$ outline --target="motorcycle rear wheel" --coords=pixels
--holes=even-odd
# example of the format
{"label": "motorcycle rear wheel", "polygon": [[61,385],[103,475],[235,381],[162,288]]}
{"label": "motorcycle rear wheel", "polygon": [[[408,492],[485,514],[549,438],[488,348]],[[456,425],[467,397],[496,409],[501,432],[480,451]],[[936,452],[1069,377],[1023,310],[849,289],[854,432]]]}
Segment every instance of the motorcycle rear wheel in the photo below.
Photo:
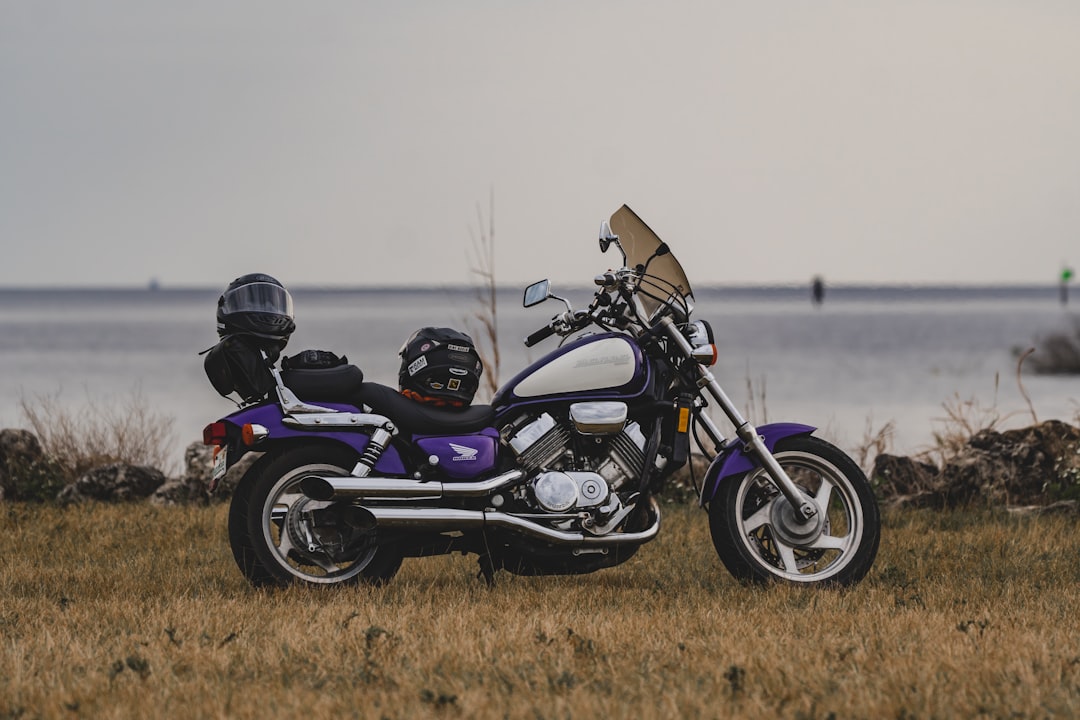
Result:
{"label": "motorcycle rear wheel", "polygon": [[237,565],[254,586],[285,586],[298,583],[319,586],[365,583],[381,584],[390,580],[400,567],[403,557],[388,546],[378,544],[376,535],[350,526],[344,519],[336,523],[332,521],[334,509],[343,505],[309,499],[299,489],[300,480],[310,474],[347,475],[358,459],[355,452],[343,446],[320,444],[298,446],[268,453],[251,468],[234,493],[230,515],[230,542]]}
{"label": "motorcycle rear wheel", "polygon": [[710,529],[715,549],[726,568],[739,580],[761,583],[777,581],[806,586],[852,585],[862,579],[874,563],[880,538],[880,516],[872,490],[864,474],[848,456],[833,445],[813,436],[799,436],[779,440],[773,454],[789,476],[819,511],[810,522],[799,522],[790,503],[778,490],[763,468],[724,479],[709,507]]}

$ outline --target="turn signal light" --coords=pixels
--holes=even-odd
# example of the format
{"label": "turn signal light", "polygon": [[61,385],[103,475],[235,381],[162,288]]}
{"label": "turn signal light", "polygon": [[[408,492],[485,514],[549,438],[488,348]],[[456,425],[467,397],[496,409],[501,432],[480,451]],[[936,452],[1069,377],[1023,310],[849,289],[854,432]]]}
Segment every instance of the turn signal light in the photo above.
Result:
{"label": "turn signal light", "polygon": [[246,446],[250,447],[255,445],[268,436],[269,432],[264,426],[258,424],[249,423],[242,425],[241,432],[242,441]]}
{"label": "turn signal light", "polygon": [[205,445],[222,445],[226,443],[227,439],[227,428],[225,422],[214,422],[205,427],[203,433],[203,441]]}
{"label": "turn signal light", "polygon": [[702,365],[711,367],[716,364],[718,357],[718,352],[715,344],[710,343],[693,348],[692,355],[695,361]]}

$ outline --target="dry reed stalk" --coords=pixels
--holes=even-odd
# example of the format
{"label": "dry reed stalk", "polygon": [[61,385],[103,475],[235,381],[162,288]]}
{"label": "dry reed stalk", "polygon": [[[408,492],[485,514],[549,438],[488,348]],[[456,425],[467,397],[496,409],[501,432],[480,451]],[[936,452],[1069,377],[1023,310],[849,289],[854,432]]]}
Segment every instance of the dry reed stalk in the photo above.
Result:
{"label": "dry reed stalk", "polygon": [[478,281],[477,298],[478,308],[466,323],[472,333],[485,368],[484,381],[487,398],[493,397],[499,388],[500,358],[498,331],[497,294],[495,263],[494,195],[492,190],[489,200],[488,222],[486,231],[483,212],[477,204],[478,235],[471,233],[473,245],[472,249],[473,259],[470,270]]}
{"label": "dry reed stalk", "polygon": [[1022,377],[1022,370],[1024,361],[1035,352],[1035,348],[1031,347],[1020,355],[1017,360],[1016,377],[1018,388],[1027,405],[1032,418],[1033,424],[1038,424],[1038,420],[1033,403],[1023,384]]}
{"label": "dry reed stalk", "polygon": [[623,566],[580,578],[518,578],[501,573],[493,589],[476,580],[473,560],[457,557],[408,561],[389,587],[262,592],[249,589],[232,563],[224,535],[226,508],[89,507],[78,510],[16,504],[4,507],[1,522],[13,552],[0,559],[0,668],[0,717],[265,717],[269,714],[375,718],[442,717],[553,718],[576,717],[868,717],[1077,716],[1080,712],[1080,617],[1075,606],[1080,539],[1075,518],[909,513],[889,516],[876,569],[861,585],[846,591],[743,587],[725,574],[711,549],[704,514],[689,508],[669,508],[662,536]]}
{"label": "dry reed stalk", "polygon": [[930,460],[940,467],[956,457],[964,450],[971,438],[980,432],[988,430],[995,430],[1015,413],[1002,413],[997,406],[997,394],[1000,377],[995,373],[993,402],[989,407],[985,407],[974,397],[963,399],[957,394],[951,399],[942,404],[945,416],[934,419],[938,426],[932,433],[934,446],[918,454],[918,457]]}
{"label": "dry reed stalk", "polygon": [[139,389],[119,400],[87,399],[85,406],[79,407],[60,402],[60,393],[19,398],[20,410],[41,443],[45,453],[70,481],[92,468],[118,462],[136,465],[149,465],[169,472],[168,456],[173,444],[173,419],[155,412]]}
{"label": "dry reed stalk", "polygon": [[895,433],[895,423],[891,419],[875,431],[871,419],[867,418],[863,439],[853,452],[852,456],[861,469],[869,475],[873,467],[875,458],[879,455],[889,452],[892,446]]}

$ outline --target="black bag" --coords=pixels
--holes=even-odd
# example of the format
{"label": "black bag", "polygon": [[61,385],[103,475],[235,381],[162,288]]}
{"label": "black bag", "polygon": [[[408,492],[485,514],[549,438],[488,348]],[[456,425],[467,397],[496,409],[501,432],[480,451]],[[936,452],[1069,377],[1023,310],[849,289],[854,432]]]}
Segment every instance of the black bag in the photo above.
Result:
{"label": "black bag", "polygon": [[[224,397],[235,391],[245,402],[254,402],[266,396],[275,384],[267,362],[271,363],[276,359],[278,350],[266,347],[266,341],[258,337],[243,335],[230,335],[221,340],[218,344],[206,351],[204,362],[204,370],[213,387]],[[262,351],[267,353],[269,360],[263,360]]]}
{"label": "black bag", "polygon": [[282,370],[298,369],[302,370],[334,368],[348,363],[347,357],[343,356],[339,357],[335,354],[329,351],[309,349],[282,359]]}
{"label": "black bag", "polygon": [[403,394],[418,401],[439,405],[465,407],[470,404],[478,388],[483,369],[482,361],[471,338],[467,334],[448,328],[425,327],[415,332],[404,345],[399,353],[402,359],[399,374],[399,385]]}

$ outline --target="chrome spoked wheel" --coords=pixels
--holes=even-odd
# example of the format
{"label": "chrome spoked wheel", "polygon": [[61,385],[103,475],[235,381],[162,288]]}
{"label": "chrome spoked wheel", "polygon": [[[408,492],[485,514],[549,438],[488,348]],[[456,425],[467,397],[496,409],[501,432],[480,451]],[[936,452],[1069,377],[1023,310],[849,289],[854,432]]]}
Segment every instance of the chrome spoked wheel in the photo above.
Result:
{"label": "chrome spoked wheel", "polygon": [[812,436],[785,439],[778,444],[774,456],[818,512],[809,520],[803,520],[762,469],[725,479],[710,507],[710,522],[715,547],[726,567],[739,579],[759,581],[773,579],[799,584],[850,584],[862,578],[869,569],[876,554],[880,531],[879,516],[870,486],[857,466],[839,449]]}
{"label": "chrome spoked wheel", "polygon": [[273,554],[274,562],[304,583],[329,584],[346,582],[363,572],[377,551],[373,533],[351,525],[347,505],[311,500],[300,491],[299,481],[309,475],[345,475],[341,468],[328,465],[308,465],[296,469],[279,479],[272,488],[262,508],[261,526],[265,545]]}
{"label": "chrome spoked wheel", "polygon": [[361,581],[379,583],[389,580],[399,568],[402,560],[401,554],[381,541],[370,521],[370,514],[347,503],[312,500],[300,491],[300,482],[309,475],[344,476],[355,463],[355,454],[349,448],[321,444],[288,449],[258,468],[258,474],[250,484],[246,501],[247,539],[256,562],[242,563],[241,568],[253,584],[287,585],[298,582],[313,585],[350,584]]}

